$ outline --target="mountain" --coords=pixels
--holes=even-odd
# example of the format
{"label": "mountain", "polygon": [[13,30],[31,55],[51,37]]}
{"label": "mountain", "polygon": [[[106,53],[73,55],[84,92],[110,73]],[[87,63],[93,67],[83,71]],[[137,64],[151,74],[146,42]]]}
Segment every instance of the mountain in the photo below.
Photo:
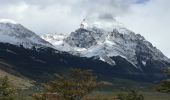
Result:
{"label": "mountain", "polygon": [[[54,45],[55,45],[57,50],[62,51],[64,51],[76,56],[81,57],[93,58],[108,63],[110,66],[115,67],[119,67],[121,70],[121,67],[129,73],[131,72],[126,70],[130,70],[129,65],[135,69],[137,74],[142,74],[147,76],[150,75],[156,76],[160,78],[163,70],[169,67],[170,65],[170,59],[167,57],[159,50],[155,47],[142,36],[140,34],[136,34],[125,27],[114,19],[112,18],[108,19],[102,18],[96,17],[98,18],[89,17],[91,18],[88,18],[82,22],[80,28],[76,30],[76,31],[69,34],[51,34],[43,35],[42,38]],[[121,61],[122,59],[125,63],[120,63]],[[119,73],[125,73],[120,71]],[[133,71],[130,73],[135,73],[134,71]]]}
{"label": "mountain", "polygon": [[123,27],[118,23],[114,20],[113,21],[109,20],[101,19],[101,18],[96,21],[91,20],[83,21],[80,28],[73,32],[69,34],[48,34],[41,37],[37,35],[20,24],[13,21],[7,20],[0,21],[0,70],[19,77],[25,77],[25,78],[39,82],[43,82],[52,79],[57,75],[54,74],[62,73],[71,68],[91,69],[97,75],[105,80],[112,80],[114,77],[119,78],[123,78],[140,81],[154,82],[165,78],[165,77],[162,71],[170,66],[169,59],[165,56],[157,49],[154,47],[140,35],[133,32]]}
{"label": "mountain", "polygon": [[0,22],[0,42],[13,44],[16,45],[20,46],[21,45],[27,48],[38,47],[47,46],[51,46],[51,44],[41,38],[33,32],[29,30],[20,24],[19,24],[16,22],[12,20],[6,19],[1,19]]}
{"label": "mountain", "polygon": [[[33,32],[29,30],[20,24],[19,24],[14,21],[5,19],[0,21],[0,75],[5,73],[7,75],[16,79],[22,80],[17,82],[25,81],[27,83],[22,83],[25,85],[30,84],[26,81],[33,80],[39,82],[43,82],[54,78],[56,73],[60,73],[71,68],[93,69],[96,74],[101,74],[106,72],[101,72],[106,66],[110,66],[107,64],[97,60],[95,60],[92,58],[88,58],[78,57],[65,52],[62,52],[54,49],[52,45],[48,42],[44,40]],[[95,68],[100,65],[102,65],[101,68]],[[89,67],[84,67],[87,66]]]}

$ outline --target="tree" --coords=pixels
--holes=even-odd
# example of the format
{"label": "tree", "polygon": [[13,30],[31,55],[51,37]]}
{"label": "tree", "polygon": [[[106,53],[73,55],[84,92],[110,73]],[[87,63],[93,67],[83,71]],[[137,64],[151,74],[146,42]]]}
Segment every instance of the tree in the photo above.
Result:
{"label": "tree", "polygon": [[162,80],[157,88],[156,86],[156,90],[160,92],[166,93],[170,93],[170,80],[163,80],[163,82]]}
{"label": "tree", "polygon": [[7,76],[0,78],[0,100],[14,100],[13,96],[15,93],[15,89],[9,84],[9,80]]}
{"label": "tree", "polygon": [[121,100],[144,100],[144,96],[140,94],[139,94],[135,91],[134,90],[130,90],[126,93],[122,93],[118,95],[118,99]]}
{"label": "tree", "polygon": [[71,69],[71,71],[66,75],[63,74],[63,75],[56,80],[50,82],[44,85],[44,86],[46,90],[45,96],[44,94],[40,96],[41,95],[37,96],[40,97],[40,98],[35,100],[45,100],[41,98],[44,98],[44,97],[46,98],[51,96],[48,95],[56,95],[56,98],[58,94],[58,99],[60,96],[60,100],[79,100],[85,95],[91,92],[96,88],[98,84],[96,75],[95,77],[90,70],[73,69]]}
{"label": "tree", "polygon": [[[166,80],[164,80],[160,82],[160,83],[156,88],[157,91],[166,93],[170,93],[170,80],[168,79]],[[165,71],[165,73],[169,78],[170,76],[170,69],[169,69]]]}

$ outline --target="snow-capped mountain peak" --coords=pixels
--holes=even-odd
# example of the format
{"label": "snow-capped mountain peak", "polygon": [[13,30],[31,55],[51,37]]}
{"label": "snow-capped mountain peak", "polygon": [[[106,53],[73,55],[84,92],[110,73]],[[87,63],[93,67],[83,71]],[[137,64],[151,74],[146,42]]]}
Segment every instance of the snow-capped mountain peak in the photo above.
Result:
{"label": "snow-capped mountain peak", "polygon": [[110,18],[106,18],[101,16],[99,17],[93,17],[95,16],[88,18],[84,19],[82,23],[81,22],[81,27],[74,32],[71,33],[67,35],[62,35],[62,39],[60,38],[62,34],[58,35],[57,34],[53,35],[49,36],[51,37],[42,36],[45,40],[56,46],[56,50],[57,49],[61,51],[65,51],[70,53],[76,55],[84,57],[94,57],[99,59],[112,65],[116,64],[114,60],[111,58],[118,56],[119,56],[125,59],[135,67],[138,69],[142,70],[141,65],[142,62],[142,66],[146,66],[148,61],[152,60],[155,61],[162,61],[169,62],[170,64],[170,60],[164,55],[156,48],[142,36],[140,34],[136,34],[133,32],[124,27],[111,17]]}
{"label": "snow-capped mountain peak", "polygon": [[52,45],[48,42],[44,40],[33,32],[29,30],[20,24],[15,22],[15,21],[5,19],[1,19],[3,20],[0,20],[0,42],[13,44],[14,45],[20,45],[18,46],[22,45],[26,48],[32,48],[33,46],[36,47],[46,46],[50,46]]}
{"label": "snow-capped mountain peak", "polygon": [[17,22],[11,19],[0,19],[0,23],[8,23],[15,24],[19,24]]}

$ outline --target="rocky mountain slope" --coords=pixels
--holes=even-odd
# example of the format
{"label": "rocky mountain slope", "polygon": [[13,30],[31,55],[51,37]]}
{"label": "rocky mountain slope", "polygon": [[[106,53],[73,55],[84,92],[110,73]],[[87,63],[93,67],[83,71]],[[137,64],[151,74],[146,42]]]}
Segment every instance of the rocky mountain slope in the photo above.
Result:
{"label": "rocky mountain slope", "polygon": [[[111,65],[114,66],[117,64],[114,59],[111,58],[118,56],[119,56],[125,59],[126,59],[126,61],[130,63],[136,68],[141,71],[145,71],[150,61],[154,62],[155,61],[162,63],[162,66],[166,67],[169,66],[165,64],[170,63],[170,59],[165,56],[162,52],[155,47],[142,36],[140,34],[136,34],[132,31],[129,30],[119,23],[114,19],[110,18],[111,19],[98,18],[94,17],[96,18],[89,18],[83,21],[81,25],[81,28],[77,29],[76,31],[66,35],[56,34],[51,34],[43,35],[42,38],[46,40],[52,44],[55,45],[57,50],[64,51],[68,52],[68,53],[76,55],[82,57],[86,57],[91,58],[89,57],[94,57],[103,61],[104,62],[106,62]],[[162,67],[158,68],[158,69],[162,70]]]}

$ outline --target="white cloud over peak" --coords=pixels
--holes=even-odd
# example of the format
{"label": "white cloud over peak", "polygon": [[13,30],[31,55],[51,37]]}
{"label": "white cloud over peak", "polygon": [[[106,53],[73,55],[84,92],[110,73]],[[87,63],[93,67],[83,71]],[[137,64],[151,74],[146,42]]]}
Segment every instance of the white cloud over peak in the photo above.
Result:
{"label": "white cloud over peak", "polygon": [[74,31],[77,27],[78,29],[79,25],[83,18],[89,16],[87,15],[96,14],[110,14],[114,16],[125,14],[128,10],[131,4],[135,3],[136,0],[0,0],[0,18],[4,18],[13,19],[31,29],[39,34],[51,32],[69,32]]}

